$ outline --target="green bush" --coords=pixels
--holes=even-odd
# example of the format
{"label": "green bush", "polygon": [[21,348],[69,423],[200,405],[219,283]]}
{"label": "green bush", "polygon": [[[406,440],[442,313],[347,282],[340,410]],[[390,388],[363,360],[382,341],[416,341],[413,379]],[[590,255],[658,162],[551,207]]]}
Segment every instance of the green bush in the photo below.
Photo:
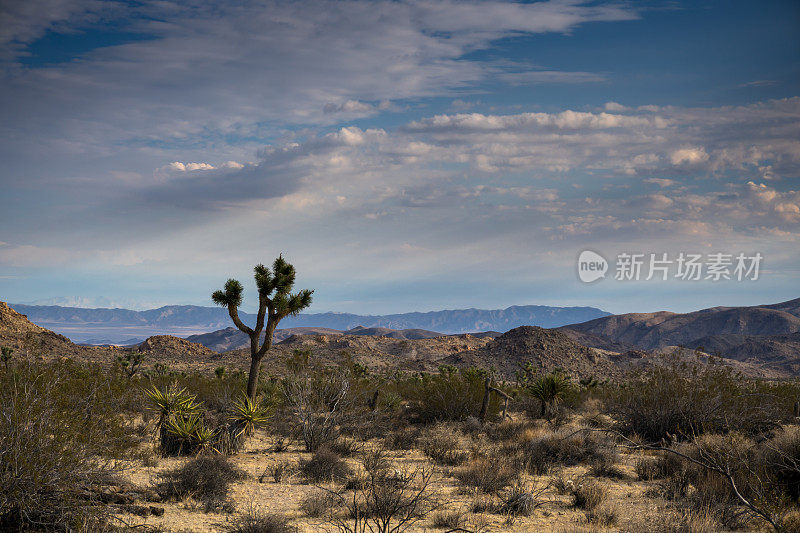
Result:
{"label": "green bush", "polygon": [[103,531],[106,527],[102,508],[92,504],[92,494],[109,481],[113,470],[113,460],[127,457],[138,443],[135,428],[126,422],[124,410],[130,408],[134,399],[129,395],[127,379],[111,376],[98,365],[86,365],[65,361],[45,364],[17,363],[0,374],[0,530],[26,529],[34,525],[40,529],[93,530]]}
{"label": "green bush", "polygon": [[656,442],[662,439],[684,439],[707,432],[724,433],[733,429],[749,434],[755,434],[776,428],[791,417],[793,404],[798,393],[797,387],[787,383],[779,384],[746,379],[726,367],[699,363],[667,362],[648,371],[630,375],[626,382],[618,386],[607,386],[605,400],[611,414],[619,423],[619,429],[629,435],[636,435],[650,442]]}
{"label": "green bush", "polygon": [[[413,422],[428,423],[439,421],[462,421],[471,416],[477,417],[480,413],[484,394],[484,381],[488,374],[481,369],[469,368],[460,370],[450,366],[442,366],[438,374],[430,374],[424,373],[398,380],[395,385],[399,393],[408,403],[408,415]],[[499,411],[499,400],[496,394],[492,394],[488,414],[494,417]]]}

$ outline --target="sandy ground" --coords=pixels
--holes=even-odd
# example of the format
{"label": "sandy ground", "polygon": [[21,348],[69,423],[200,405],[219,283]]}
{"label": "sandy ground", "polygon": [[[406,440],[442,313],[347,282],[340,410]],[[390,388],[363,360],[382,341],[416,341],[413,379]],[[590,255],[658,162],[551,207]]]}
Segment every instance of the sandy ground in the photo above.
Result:
{"label": "sandy ground", "polygon": [[[298,473],[275,483],[269,474],[259,481],[266,469],[275,463],[286,462],[297,465],[301,458],[311,457],[296,444],[280,453],[272,451],[272,439],[268,433],[260,431],[250,438],[242,451],[231,457],[232,462],[249,474],[248,479],[232,484],[230,495],[235,508],[233,512],[205,511],[203,504],[192,500],[157,504],[166,508],[163,516],[142,518],[127,514],[118,516],[131,525],[149,524],[171,532],[220,532],[228,530],[237,517],[251,509],[286,515],[301,532],[336,531],[335,526],[322,520],[308,518],[300,509],[301,500],[311,494],[323,492],[322,488],[306,483]],[[667,503],[645,496],[649,484],[636,480],[633,466],[639,454],[620,454],[619,467],[625,476],[620,479],[597,478],[608,490],[607,505],[615,510],[617,518],[615,525],[604,528],[587,523],[585,512],[571,506],[571,496],[559,494],[551,485],[542,495],[543,504],[529,517],[521,516],[508,523],[504,515],[468,513],[477,495],[461,486],[456,479],[449,477],[448,467],[438,467],[431,488],[436,492],[444,510],[463,509],[467,514],[465,527],[470,530],[495,531],[543,531],[566,532],[593,531],[629,531],[634,522],[657,520]],[[175,468],[188,458],[158,458],[155,466],[132,465],[123,473],[129,482],[143,487],[152,486],[159,473]],[[432,463],[418,450],[390,451],[390,456],[398,468],[430,467]],[[567,479],[577,478],[586,472],[585,466],[563,468],[559,474]],[[436,531],[429,517],[416,523],[409,531]],[[525,474],[523,479],[526,483],[549,484],[554,476],[532,476]],[[355,470],[359,467],[356,459],[347,459]]]}

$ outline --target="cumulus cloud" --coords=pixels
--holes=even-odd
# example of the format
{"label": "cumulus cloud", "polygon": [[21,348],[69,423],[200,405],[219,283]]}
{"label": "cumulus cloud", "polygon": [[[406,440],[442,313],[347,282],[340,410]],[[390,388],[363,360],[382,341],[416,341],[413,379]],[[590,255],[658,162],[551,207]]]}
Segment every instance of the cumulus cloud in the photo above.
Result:
{"label": "cumulus cloud", "polygon": [[684,165],[695,165],[703,163],[709,160],[709,156],[703,148],[683,148],[673,151],[670,155],[670,160],[672,164],[677,166]]}

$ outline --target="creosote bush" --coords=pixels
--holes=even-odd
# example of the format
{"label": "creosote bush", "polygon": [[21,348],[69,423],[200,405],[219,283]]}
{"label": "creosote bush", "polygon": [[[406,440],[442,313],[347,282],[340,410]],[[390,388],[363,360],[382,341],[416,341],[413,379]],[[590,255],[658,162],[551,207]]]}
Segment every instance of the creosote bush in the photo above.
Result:
{"label": "creosote bush", "polygon": [[469,463],[454,471],[454,475],[463,485],[474,487],[485,493],[493,494],[501,491],[519,479],[520,471],[508,460],[498,457],[481,457],[473,460]]}
{"label": "creosote bush", "polygon": [[746,379],[724,366],[698,363],[666,362],[647,371],[632,375],[619,385],[607,388],[605,400],[612,416],[618,421],[620,430],[627,435],[637,435],[650,443],[664,439],[689,439],[694,435],[735,430],[748,434],[755,434],[776,428],[791,417],[793,404],[798,395],[797,387],[790,384],[772,383]]}
{"label": "creosote bush", "polygon": [[164,497],[182,500],[190,497],[202,501],[209,507],[213,507],[221,505],[227,497],[230,486],[233,482],[246,478],[247,474],[232,464],[226,456],[215,454],[207,454],[191,459],[179,467],[161,474],[158,485],[158,490]]}
{"label": "creosote bush", "polygon": [[300,470],[305,478],[310,482],[316,483],[337,480],[343,480],[352,475],[352,470],[342,458],[327,447],[322,447],[315,452],[309,460],[301,460],[300,465]]}
{"label": "creosote bush", "polygon": [[266,513],[252,509],[243,516],[237,519],[228,531],[231,533],[297,533],[298,528],[291,525],[287,517],[277,514]]}
{"label": "creosote bush", "polygon": [[522,452],[531,473],[538,475],[549,473],[552,467],[560,465],[571,466],[583,463],[592,463],[598,461],[608,462],[609,446],[607,437],[600,433],[576,430],[561,430],[557,432],[549,433],[534,438],[524,446]]}
{"label": "creosote bush", "polygon": [[444,424],[439,424],[432,427],[424,433],[421,442],[423,452],[438,464],[448,466],[457,466],[463,463],[469,458],[469,454],[461,448],[461,439],[458,430],[452,426]]}
{"label": "creosote bush", "polygon": [[[476,417],[480,414],[484,393],[484,380],[488,375],[486,371],[474,368],[458,369],[448,365],[443,365],[437,374],[422,373],[399,380],[394,385],[399,393],[408,403],[408,415],[413,422],[430,423],[440,421],[462,421],[471,416]],[[499,410],[499,401],[496,395],[492,394],[487,415],[494,418]]]}
{"label": "creosote bush", "polygon": [[135,426],[126,423],[126,417],[136,406],[135,393],[131,394],[129,381],[120,375],[112,376],[99,365],[74,363],[69,361],[36,364],[19,361],[0,371],[0,530],[14,530],[35,527],[46,530],[103,531],[107,526],[104,511],[80,490],[87,487],[91,493],[106,484],[114,470],[113,460],[127,457],[138,443]]}

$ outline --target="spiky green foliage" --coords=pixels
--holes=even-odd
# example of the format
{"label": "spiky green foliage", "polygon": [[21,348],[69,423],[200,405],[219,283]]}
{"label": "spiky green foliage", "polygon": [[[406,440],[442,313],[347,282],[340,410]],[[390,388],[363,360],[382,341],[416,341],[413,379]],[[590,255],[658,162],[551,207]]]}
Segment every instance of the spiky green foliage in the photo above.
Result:
{"label": "spiky green foliage", "polygon": [[271,416],[271,411],[270,407],[265,405],[260,398],[252,399],[247,396],[242,396],[233,403],[231,415],[229,417],[240,434],[249,437],[256,428],[265,425]]}
{"label": "spiky green foliage", "polygon": [[201,407],[200,403],[196,401],[196,396],[189,394],[185,388],[178,389],[176,386],[172,385],[160,390],[155,386],[145,389],[145,395],[151,400],[154,405],[153,409],[157,411],[159,416],[157,425],[160,429],[174,414],[187,415],[191,415],[197,413]]}
{"label": "spiky green foliage", "polygon": [[[287,316],[293,316],[309,306],[312,301],[313,290],[301,290],[295,293],[291,293],[296,277],[295,268],[280,255],[274,261],[271,269],[262,264],[254,266],[254,278],[259,292],[259,305],[255,327],[251,328],[241,321],[238,314],[238,308],[242,302],[243,285],[234,279],[228,279],[223,290],[215,291],[212,295],[213,302],[228,309],[229,314],[236,327],[250,337],[251,364],[246,396],[255,401],[261,359],[271,347],[274,332],[279,322]],[[262,332],[265,338],[261,342]]]}
{"label": "spiky green foliage", "polygon": [[538,378],[527,386],[527,390],[532,396],[540,401],[542,405],[541,416],[545,418],[549,407],[556,405],[565,394],[569,391],[570,385],[569,379],[563,373],[554,371],[547,375]]}
{"label": "spiky green foliage", "polygon": [[143,360],[141,352],[129,352],[125,354],[117,357],[117,362],[124,373],[131,379],[136,374],[140,367]]}
{"label": "spiky green foliage", "polygon": [[238,307],[241,305],[242,299],[243,287],[240,282],[234,279],[228,279],[224,287],[224,290],[215,291],[212,295],[212,299],[217,305]]}

